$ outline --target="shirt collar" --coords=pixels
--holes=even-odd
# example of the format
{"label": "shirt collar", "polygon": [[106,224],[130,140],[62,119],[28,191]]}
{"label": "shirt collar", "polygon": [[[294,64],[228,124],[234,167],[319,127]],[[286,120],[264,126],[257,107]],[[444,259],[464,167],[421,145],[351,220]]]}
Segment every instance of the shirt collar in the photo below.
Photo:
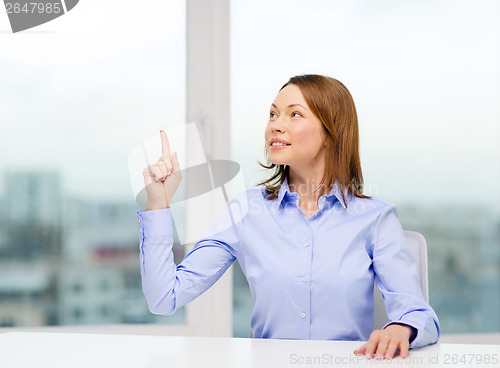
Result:
{"label": "shirt collar", "polygon": [[[288,178],[285,178],[279,190],[277,198],[272,202],[275,202],[278,207],[280,207],[282,203],[286,203],[286,202],[291,200],[295,200],[299,198],[298,194],[295,192],[291,192],[288,183]],[[335,198],[340,202],[344,209],[347,207],[342,197],[341,190],[336,180],[329,194],[323,196],[328,200],[334,200]],[[345,195],[346,199],[347,199],[349,195],[347,190],[344,191]]]}

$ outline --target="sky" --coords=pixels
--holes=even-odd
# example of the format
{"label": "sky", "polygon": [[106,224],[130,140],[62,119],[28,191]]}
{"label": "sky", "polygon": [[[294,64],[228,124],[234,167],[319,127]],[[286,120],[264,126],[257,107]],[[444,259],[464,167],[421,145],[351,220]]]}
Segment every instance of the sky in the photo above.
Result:
{"label": "sky", "polygon": [[[262,146],[246,145],[243,141],[261,139],[271,103],[282,84],[292,75],[306,73],[321,73],[337,78],[349,88],[357,106],[360,131],[361,160],[367,188],[373,189],[372,194],[397,203],[417,203],[421,204],[466,202],[499,203],[498,195],[490,189],[499,185],[500,131],[500,2],[496,1],[328,1],[292,2],[238,1],[233,10],[232,37],[232,104],[235,145],[247,150],[239,156],[244,159],[262,154]],[[254,131],[256,115],[261,115],[260,130]],[[269,86],[263,93],[250,93],[264,85]]]}
{"label": "sky", "polygon": [[[280,87],[292,75],[306,73],[324,74],[337,78],[349,88],[357,106],[360,130],[361,157],[365,181],[371,194],[399,204],[412,203],[430,204],[437,203],[476,202],[500,208],[500,196],[489,189],[500,186],[500,2],[491,0],[377,1],[338,1],[232,0],[231,5],[231,117],[233,159],[241,164],[248,187],[263,175],[255,162],[263,159],[263,137],[269,107]],[[30,170],[61,169],[66,194],[82,197],[133,201],[127,164],[128,152],[142,140],[164,129],[185,123],[185,2],[152,0],[140,2],[84,0],[65,16],[29,31],[12,35],[5,12],[0,16],[0,171],[22,169]]]}
{"label": "sky", "polygon": [[106,2],[86,0],[80,2],[71,12],[51,22],[24,33],[13,34],[5,31],[10,29],[5,15],[0,13],[0,121],[3,133],[0,137],[0,170],[13,169],[43,170],[47,168],[61,169],[67,194],[81,197],[120,200],[133,199],[129,178],[127,157],[130,150],[143,139],[157,133],[159,129],[185,123],[185,10],[181,1],[148,1],[148,7],[138,6],[136,2],[123,0]]}

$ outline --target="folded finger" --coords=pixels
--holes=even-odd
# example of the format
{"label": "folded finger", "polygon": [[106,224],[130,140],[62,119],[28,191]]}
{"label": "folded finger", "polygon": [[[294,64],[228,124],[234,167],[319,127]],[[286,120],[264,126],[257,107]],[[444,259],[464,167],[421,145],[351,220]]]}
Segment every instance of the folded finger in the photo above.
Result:
{"label": "folded finger", "polygon": [[173,166],[171,162],[171,156],[163,155],[162,156],[159,160],[160,163],[160,161],[164,162],[165,165],[167,169],[167,173],[169,176],[173,169]]}
{"label": "folded finger", "polygon": [[154,179],[157,183],[162,178],[162,174],[158,166],[157,167],[156,165],[152,167],[152,170],[154,175]]}
{"label": "folded finger", "polygon": [[385,334],[384,334],[380,337],[375,354],[376,358],[378,359],[382,359],[384,356],[388,347],[389,341],[389,337]]}
{"label": "folded finger", "polygon": [[398,343],[395,341],[391,341],[388,345],[384,358],[391,358],[391,360],[394,356],[398,347]]}
{"label": "folded finger", "polygon": [[400,356],[403,358],[405,358],[408,356],[409,350],[409,341],[407,340],[403,340],[399,345],[400,352]]}
{"label": "folded finger", "polygon": [[379,336],[377,335],[372,334],[366,345],[365,355],[369,358],[371,358],[373,357],[375,352],[378,345],[379,340]]}
{"label": "folded finger", "polygon": [[161,161],[158,161],[157,165],[161,171],[162,177],[166,177],[168,172],[167,166],[166,165],[164,161],[160,160]]}
{"label": "folded finger", "polygon": [[366,343],[364,344],[358,349],[354,351],[354,354],[358,355],[359,354],[365,354],[366,348]]}

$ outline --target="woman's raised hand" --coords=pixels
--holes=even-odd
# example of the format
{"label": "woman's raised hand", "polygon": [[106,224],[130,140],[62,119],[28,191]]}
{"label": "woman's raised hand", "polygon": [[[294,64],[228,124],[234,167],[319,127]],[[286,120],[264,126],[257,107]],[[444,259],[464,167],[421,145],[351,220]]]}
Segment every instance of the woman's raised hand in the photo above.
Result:
{"label": "woman's raised hand", "polygon": [[160,131],[162,146],[162,154],[158,161],[153,165],[146,167],[143,171],[145,186],[148,195],[146,209],[151,210],[169,208],[171,200],[181,181],[182,177],[177,157],[177,153],[170,155],[170,148],[167,134],[162,130]]}

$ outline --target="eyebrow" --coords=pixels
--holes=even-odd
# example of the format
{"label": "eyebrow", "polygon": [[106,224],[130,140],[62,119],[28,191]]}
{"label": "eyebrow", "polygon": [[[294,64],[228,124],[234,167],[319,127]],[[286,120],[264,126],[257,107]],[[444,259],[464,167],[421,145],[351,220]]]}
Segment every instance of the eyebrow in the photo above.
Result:
{"label": "eyebrow", "polygon": [[[299,104],[292,104],[288,106],[288,108],[295,107],[295,106],[299,106],[306,110],[308,110],[305,107]],[[271,106],[277,109],[279,108],[277,107],[273,102]]]}

